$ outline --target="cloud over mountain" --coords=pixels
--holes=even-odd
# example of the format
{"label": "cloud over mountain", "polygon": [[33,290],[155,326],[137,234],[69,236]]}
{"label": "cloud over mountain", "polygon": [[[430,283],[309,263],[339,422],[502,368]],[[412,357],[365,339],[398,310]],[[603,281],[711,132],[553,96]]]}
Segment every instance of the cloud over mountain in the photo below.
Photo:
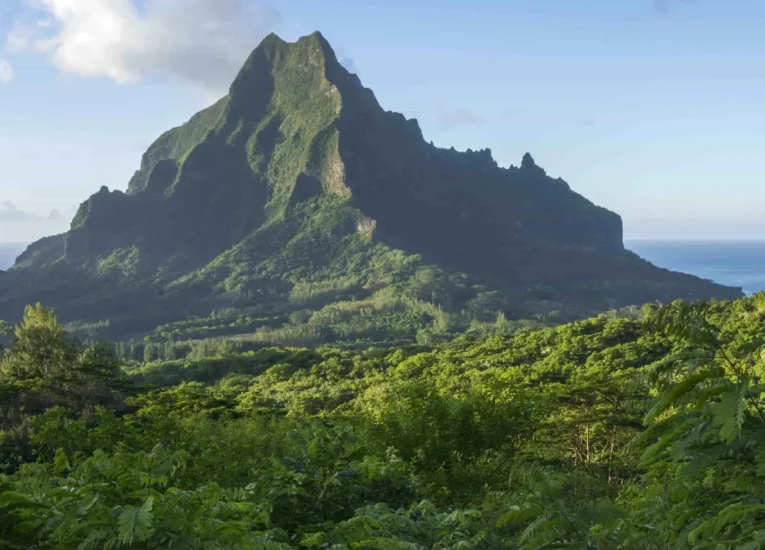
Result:
{"label": "cloud over mountain", "polygon": [[77,206],[53,208],[46,215],[43,205],[39,205],[39,210],[33,211],[22,209],[10,201],[0,201],[0,244],[11,242],[31,242],[42,237],[61,233],[69,229],[72,219],[76,213]]}
{"label": "cloud over mountain", "polygon": [[0,203],[0,222],[22,222],[35,220],[39,218],[33,214],[20,210],[12,202],[4,201]]}
{"label": "cloud over mountain", "polygon": [[277,24],[278,12],[261,0],[146,0],[139,3],[133,0],[27,0],[33,14],[27,23],[17,23],[8,38],[8,45],[17,50],[33,50],[49,56],[57,68],[65,72],[86,77],[107,77],[119,83],[132,83],[150,75],[158,75],[199,85],[209,92],[224,91],[254,44]]}
{"label": "cloud over mountain", "polygon": [[478,116],[468,110],[460,109],[455,110],[442,110],[437,116],[437,121],[438,125],[445,129],[450,129],[459,126],[479,126],[483,125],[483,120]]}

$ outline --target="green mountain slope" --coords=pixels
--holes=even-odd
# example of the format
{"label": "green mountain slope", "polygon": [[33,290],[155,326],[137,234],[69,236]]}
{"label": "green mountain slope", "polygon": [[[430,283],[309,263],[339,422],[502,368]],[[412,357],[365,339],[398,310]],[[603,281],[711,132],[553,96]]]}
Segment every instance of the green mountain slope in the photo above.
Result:
{"label": "green mountain slope", "polygon": [[[520,167],[500,168],[487,151],[461,153],[427,144],[416,121],[382,110],[372,93],[340,65],[325,38],[317,33],[290,44],[271,34],[252,53],[225,98],[159,138],[148,150],[126,193],[103,188],[81,205],[69,232],[34,243],[8,272],[0,272],[0,308],[8,318],[18,317],[25,304],[41,300],[57,309],[63,319],[98,325],[115,338],[148,332],[165,323],[161,331],[172,333],[194,327],[204,334],[260,331],[260,337],[284,343],[310,343],[327,340],[410,339],[419,331],[443,332],[497,319],[570,318],[625,305],[678,298],[738,297],[741,291],[654,267],[623,248],[621,218],[573,192],[565,181],[551,178],[526,154]],[[210,318],[210,312],[223,309],[225,314]]]}

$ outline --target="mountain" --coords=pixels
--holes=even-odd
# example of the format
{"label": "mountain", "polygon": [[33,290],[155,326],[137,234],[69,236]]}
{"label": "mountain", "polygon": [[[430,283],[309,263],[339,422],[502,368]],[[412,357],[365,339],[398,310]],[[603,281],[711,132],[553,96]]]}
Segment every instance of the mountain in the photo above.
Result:
{"label": "mountain", "polygon": [[328,42],[318,32],[290,44],[271,34],[251,54],[226,97],[160,137],[145,154],[125,193],[104,187],[81,205],[68,232],[32,244],[9,271],[0,272],[0,312],[16,319],[25,304],[40,301],[55,308],[65,320],[121,338],[154,332],[177,337],[256,331],[266,341],[306,343],[343,339],[410,338],[416,332],[438,333],[496,320],[504,322],[535,317],[540,322],[586,315],[607,309],[659,300],[739,297],[742,291],[658,268],[623,248],[621,217],[576,194],[565,181],[548,176],[527,153],[518,167],[500,168],[488,150],[459,152],[427,144],[416,121],[382,109],[372,92],[341,66]]}

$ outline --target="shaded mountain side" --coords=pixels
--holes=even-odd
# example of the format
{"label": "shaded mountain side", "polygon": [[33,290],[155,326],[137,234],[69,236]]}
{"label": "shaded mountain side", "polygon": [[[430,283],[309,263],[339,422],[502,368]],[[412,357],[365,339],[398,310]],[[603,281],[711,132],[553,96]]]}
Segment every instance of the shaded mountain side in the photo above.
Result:
{"label": "shaded mountain side", "polygon": [[327,41],[317,33],[290,44],[271,34],[251,54],[226,97],[160,137],[145,154],[125,193],[103,188],[82,204],[67,233],[31,245],[9,272],[0,272],[0,310],[5,317],[16,318],[26,303],[44,300],[69,321],[109,323],[109,336],[120,337],[224,308],[248,312],[253,320],[231,330],[283,325],[286,330],[316,332],[323,339],[342,339],[392,328],[400,337],[428,326],[440,332],[490,320],[499,313],[514,319],[552,314],[569,318],[631,304],[659,300],[739,297],[741,291],[657,268],[623,248],[621,217],[576,194],[564,180],[549,177],[527,153],[519,167],[500,168],[488,150],[460,152],[438,148],[426,142],[416,121],[383,110],[370,90],[340,65]]}

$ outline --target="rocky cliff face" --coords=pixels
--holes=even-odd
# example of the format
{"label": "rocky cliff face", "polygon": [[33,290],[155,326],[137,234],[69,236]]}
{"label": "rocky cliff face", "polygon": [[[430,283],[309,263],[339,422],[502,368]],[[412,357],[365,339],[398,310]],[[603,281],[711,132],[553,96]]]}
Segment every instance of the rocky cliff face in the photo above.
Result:
{"label": "rocky cliff face", "polygon": [[0,306],[16,313],[23,303],[45,296],[68,317],[96,319],[121,314],[149,300],[171,317],[187,315],[191,303],[204,311],[218,296],[236,294],[276,300],[301,281],[326,279],[354,272],[358,280],[381,277],[362,267],[382,247],[418,257],[451,272],[459,271],[516,293],[545,285],[546,299],[588,304],[615,305],[676,298],[735,297],[739,291],[655,268],[623,249],[621,218],[572,191],[566,181],[550,178],[527,153],[519,167],[499,168],[488,150],[462,153],[438,148],[426,142],[416,121],[382,109],[372,93],[341,66],[327,41],[317,32],[290,45],[272,34],[252,53],[225,98],[159,138],[145,154],[125,193],[104,188],[82,204],[68,234],[33,244],[14,269],[0,277]]}
{"label": "rocky cliff face", "polygon": [[88,258],[135,242],[142,230],[152,227],[151,219],[165,219],[168,225],[152,235],[152,245],[164,252],[175,252],[181,239],[192,239],[195,251],[209,250],[208,256],[227,249],[269,218],[283,213],[291,205],[322,195],[343,200],[377,222],[378,237],[426,254],[431,253],[448,263],[487,263],[473,255],[501,248],[511,252],[516,247],[575,247],[613,251],[622,250],[621,220],[617,215],[596,206],[570,190],[566,182],[549,178],[527,153],[520,168],[501,169],[487,151],[461,153],[440,149],[426,143],[416,121],[383,110],[370,91],[338,63],[328,43],[318,33],[290,45],[273,36],[268,37],[249,59],[225,99],[194,117],[188,124],[161,137],[144,156],[142,167],[130,183],[128,194],[99,192],[84,205],[67,240],[67,253]]}

